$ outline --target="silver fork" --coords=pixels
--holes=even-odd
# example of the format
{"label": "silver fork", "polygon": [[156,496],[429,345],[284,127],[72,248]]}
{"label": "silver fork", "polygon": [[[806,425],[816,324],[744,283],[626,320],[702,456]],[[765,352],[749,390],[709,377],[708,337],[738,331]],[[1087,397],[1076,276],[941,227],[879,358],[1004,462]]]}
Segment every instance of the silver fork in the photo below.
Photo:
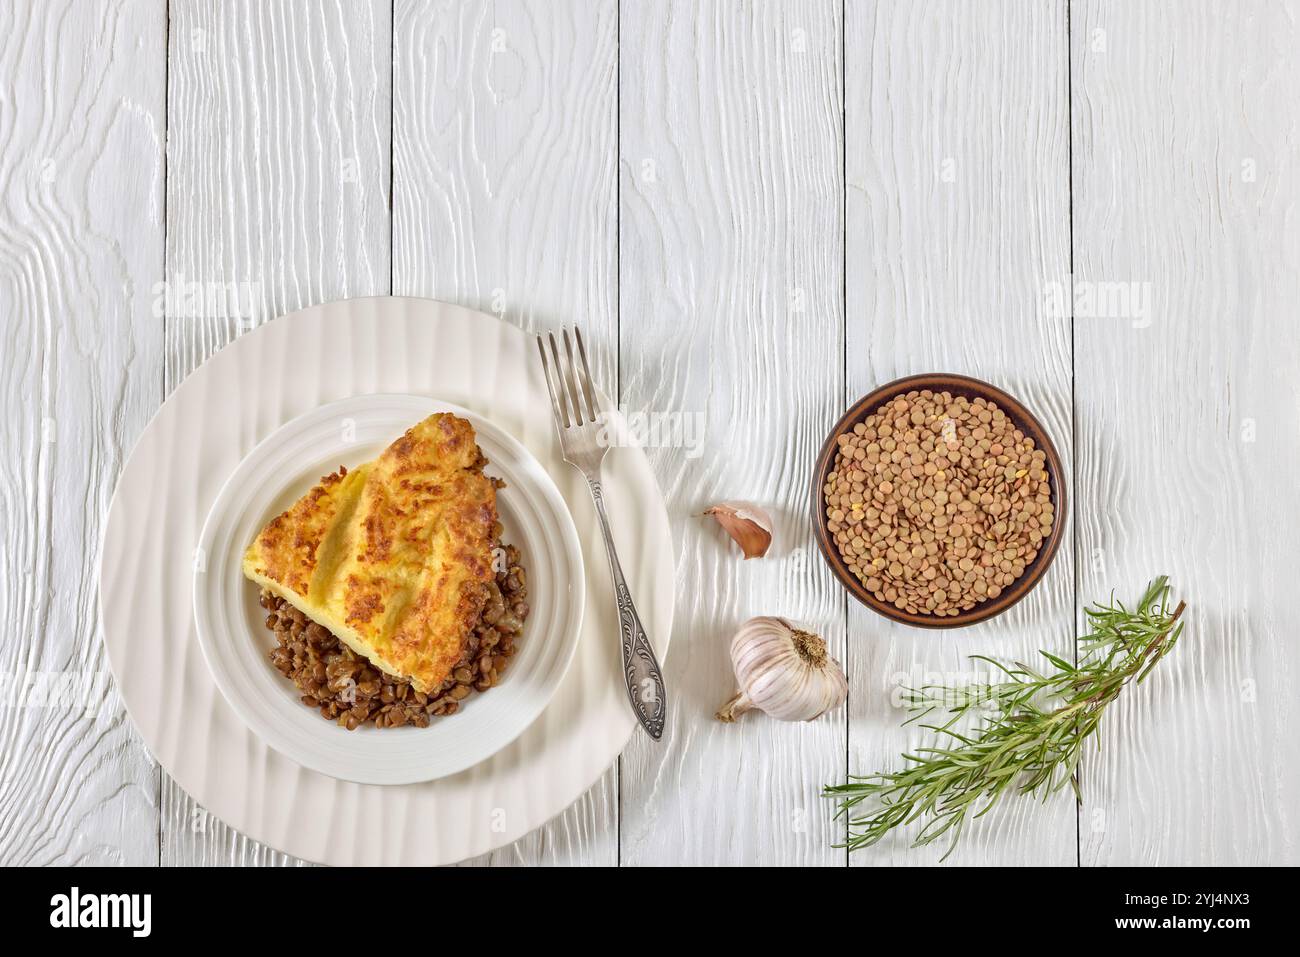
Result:
{"label": "silver fork", "polygon": [[666,693],[659,664],[634,605],[617,556],[607,517],[600,477],[600,467],[609,446],[601,442],[596,397],[582,339],[576,328],[572,331],[581,364],[576,363],[568,329],[562,330],[563,358],[553,334],[548,334],[551,356],[548,362],[546,343],[541,335],[536,338],[551,400],[553,416],[564,459],[583,473],[591,491],[604,540],[616,594],[625,682],[632,708],[647,733],[656,741],[662,736],[666,715]]}

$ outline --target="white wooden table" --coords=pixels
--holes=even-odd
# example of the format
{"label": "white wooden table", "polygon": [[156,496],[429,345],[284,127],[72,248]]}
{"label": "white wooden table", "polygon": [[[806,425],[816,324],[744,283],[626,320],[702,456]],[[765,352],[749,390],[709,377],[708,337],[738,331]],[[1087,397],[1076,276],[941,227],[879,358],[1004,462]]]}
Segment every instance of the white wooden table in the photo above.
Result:
{"label": "white wooden table", "polygon": [[[1103,724],[1103,749],[1083,763],[1084,801],[1012,802],[968,832],[952,863],[1076,865],[1300,863],[1300,639],[1292,622],[1300,512],[1300,3],[1119,0],[680,2],[597,0],[199,2],[187,0],[5,0],[0,5],[0,530],[0,674],[102,675],[107,667],[97,631],[94,562],[114,481],[133,442],[164,398],[199,362],[253,324],[315,302],[392,292],[462,302],[533,330],[580,321],[625,409],[693,415],[707,427],[701,447],[649,450],[674,523],[679,598],[668,675],[675,702],[664,744],[636,737],[613,769],[558,820],[476,864],[923,864],[942,849],[907,850],[905,836],[848,859],[819,785],[890,765],[922,732],[903,728],[892,699],[899,683],[963,671],[965,654],[1068,653],[1082,606],[1166,571],[1190,606],[1185,644]],[[810,463],[824,434],[849,401],[896,375],[935,370],[975,374],[1008,388],[1039,412],[1061,449],[1072,494],[1067,542],[1043,585],[1002,620],[947,634],[894,627],[846,599],[815,552],[808,515]],[[214,822],[151,762],[109,686],[91,713],[7,705],[0,726],[0,863],[296,863]],[[851,674],[850,706],[812,725],[711,720],[732,687],[725,643],[737,622],[761,612],[801,618],[822,630]],[[768,559],[741,563],[701,509],[728,497],[762,501],[777,515],[777,543]],[[237,309],[168,306],[159,286],[240,295]]]}

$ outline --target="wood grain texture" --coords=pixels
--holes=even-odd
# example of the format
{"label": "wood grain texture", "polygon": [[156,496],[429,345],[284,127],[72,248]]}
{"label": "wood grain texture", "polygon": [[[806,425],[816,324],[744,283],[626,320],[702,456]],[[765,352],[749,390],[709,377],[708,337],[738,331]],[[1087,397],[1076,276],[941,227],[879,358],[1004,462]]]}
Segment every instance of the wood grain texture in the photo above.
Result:
{"label": "wood grain texture", "polygon": [[1300,749],[1296,748],[1298,660],[1291,611],[1300,502],[1291,491],[1300,460],[1300,338],[1297,334],[1300,182],[1300,7],[1293,3],[1080,3],[1073,4],[1075,282],[1101,289],[1136,283],[1149,308],[1077,316],[1079,512],[1080,599],[1104,597],[1112,586],[1132,600],[1149,577],[1165,572],[1189,605],[1182,644],[1103,726],[1101,754],[1085,763],[1080,857],[1085,865],[1294,865],[1300,861]]}
{"label": "wood grain texture", "polygon": [[[389,292],[390,76],[391,8],[384,0],[207,3],[175,0],[170,10],[166,279],[172,286],[168,308],[165,377],[167,392],[208,355],[256,323],[317,302]],[[171,864],[295,863],[292,859],[247,840],[204,812],[169,780],[163,781],[162,863]]]}
{"label": "wood grain texture", "polygon": [[[1072,474],[1071,345],[1068,315],[1047,315],[1042,292],[1049,282],[1065,282],[1069,271],[1068,142],[1065,10],[1060,4],[997,2],[981,3],[849,3],[846,12],[846,228],[848,404],[894,377],[923,372],[955,372],[989,380],[1021,400],[1046,427],[1062,457],[1067,488]],[[985,674],[966,660],[977,653],[1027,661],[1041,648],[1071,656],[1072,558],[1068,543],[1030,597],[998,618],[964,629],[935,632],[894,624],[853,602],[849,609],[850,765],[854,774],[898,769],[901,753],[930,736],[916,725],[901,728],[900,688],[930,682],[974,681]],[[1064,795],[1052,802],[1009,801],[966,830],[951,864],[1073,865],[1076,857],[1074,804]],[[852,864],[932,864],[941,857],[947,845],[908,850],[915,828],[853,856]]]}
{"label": "wood grain texture", "polygon": [[[788,6],[777,4],[624,3],[621,12],[620,286],[622,398],[628,412],[681,416],[683,424],[702,425],[702,444],[679,441],[647,449],[669,507],[678,546],[676,627],[665,675],[670,694],[669,725],[661,743],[636,735],[621,761],[621,860],[628,864],[836,864],[844,861],[820,786],[843,775],[846,730],[843,710],[811,724],[781,723],[756,712],[726,726],[711,717],[735,689],[727,646],[737,626],[751,616],[769,614],[801,620],[826,637],[836,658],[844,654],[843,596],[814,551],[807,500],[812,464],[827,424],[837,416],[843,390],[840,38],[838,1]],[[754,500],[774,512],[774,545],[765,559],[746,562],[703,509],[726,499]]]}
{"label": "wood grain texture", "polygon": [[[580,324],[591,347],[594,372],[607,389],[614,385],[616,260],[615,97],[617,67],[617,8],[614,0],[435,3],[398,1],[394,9],[393,212],[393,292],[465,304],[529,329],[553,329],[562,324]],[[616,776],[612,769],[579,801],[543,829],[473,864],[612,864],[617,861]]]}
{"label": "wood grain texture", "polygon": [[[0,313],[0,396],[6,416],[0,438],[0,664],[4,720],[0,722],[0,864],[147,864],[157,862],[157,770],[135,737],[110,679],[98,630],[95,558],[116,475],[136,437],[161,399],[162,324],[149,318],[147,292],[162,263],[163,134],[165,9],[161,2],[110,3],[22,2],[0,6]],[[43,698],[52,680],[66,697]]]}

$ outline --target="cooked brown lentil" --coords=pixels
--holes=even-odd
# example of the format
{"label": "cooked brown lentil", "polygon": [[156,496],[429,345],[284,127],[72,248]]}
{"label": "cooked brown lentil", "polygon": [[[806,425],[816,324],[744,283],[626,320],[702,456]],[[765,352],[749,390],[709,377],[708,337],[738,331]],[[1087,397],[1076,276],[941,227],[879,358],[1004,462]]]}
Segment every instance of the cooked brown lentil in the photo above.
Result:
{"label": "cooked brown lentil", "polygon": [[828,529],[846,566],[878,600],[915,615],[955,616],[1003,593],[1034,560],[1052,528],[1054,517],[1045,453],[992,402],[928,390],[913,391],[888,400],[849,432],[839,436],[835,460],[823,489]]}
{"label": "cooked brown lentil", "polygon": [[454,714],[471,691],[484,692],[499,682],[515,652],[528,612],[526,574],[515,546],[504,545],[481,617],[468,639],[461,659],[441,687],[427,694],[416,691],[407,680],[382,672],[320,625],[309,620],[303,612],[264,589],[260,603],[269,612],[265,624],[276,635],[277,647],[269,653],[272,664],[302,692],[301,701],[351,731],[368,722],[382,729],[409,725],[428,727],[431,717]]}

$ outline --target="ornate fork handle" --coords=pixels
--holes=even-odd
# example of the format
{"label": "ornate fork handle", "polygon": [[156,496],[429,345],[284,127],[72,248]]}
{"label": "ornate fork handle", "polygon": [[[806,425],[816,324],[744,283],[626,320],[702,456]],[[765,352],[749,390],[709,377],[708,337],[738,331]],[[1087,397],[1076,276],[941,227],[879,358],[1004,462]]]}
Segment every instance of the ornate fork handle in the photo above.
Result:
{"label": "ornate fork handle", "polygon": [[600,480],[588,476],[588,482],[595,504],[615,588],[620,626],[620,640],[625,680],[632,707],[645,730],[656,741],[662,737],[666,716],[666,693],[660,666],[634,605],[617,556],[607,517]]}

